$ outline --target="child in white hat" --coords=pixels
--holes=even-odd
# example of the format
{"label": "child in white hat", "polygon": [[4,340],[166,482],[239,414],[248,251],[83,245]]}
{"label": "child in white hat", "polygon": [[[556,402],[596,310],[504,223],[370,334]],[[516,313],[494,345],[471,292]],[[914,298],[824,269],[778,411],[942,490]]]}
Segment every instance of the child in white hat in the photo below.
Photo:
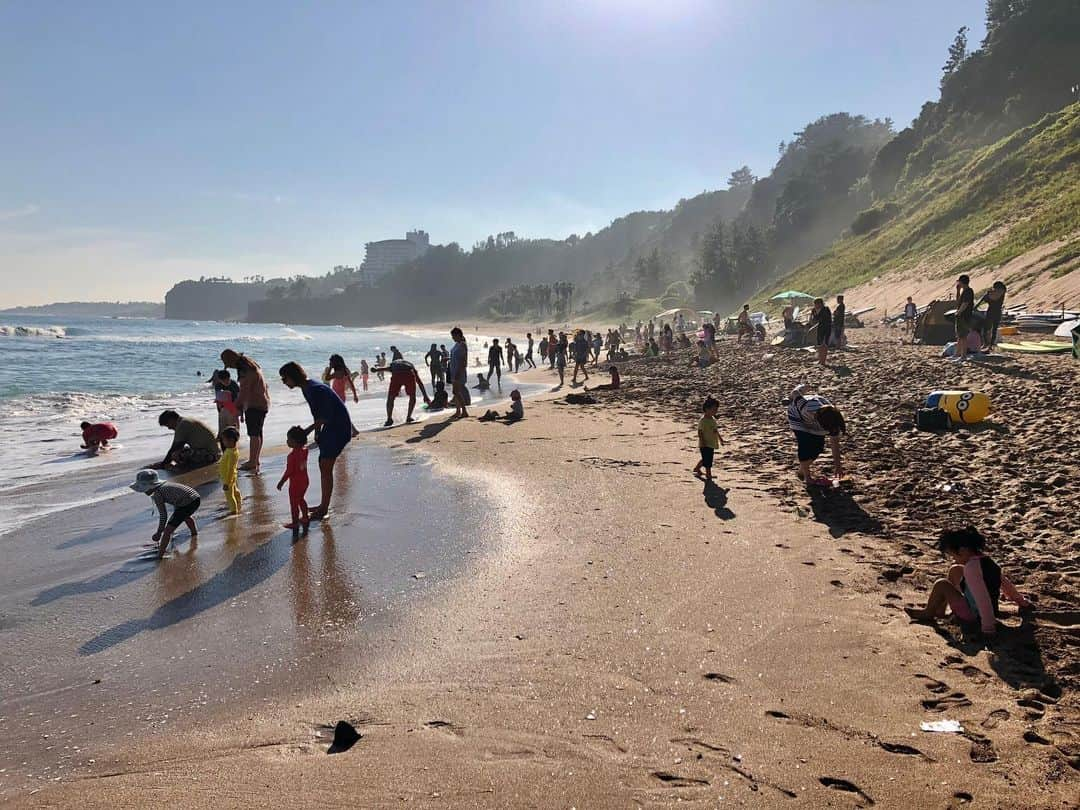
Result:
{"label": "child in white hat", "polygon": [[[177,482],[160,480],[157,471],[152,469],[144,469],[138,473],[135,482],[130,485],[132,490],[149,495],[159,511],[160,519],[158,528],[153,537],[153,542],[158,543],[158,559],[163,558],[175,530],[184,522],[190,531],[192,540],[198,537],[198,529],[193,516],[201,504],[201,499],[198,492],[192,488]],[[167,514],[166,503],[174,507],[171,518]]]}

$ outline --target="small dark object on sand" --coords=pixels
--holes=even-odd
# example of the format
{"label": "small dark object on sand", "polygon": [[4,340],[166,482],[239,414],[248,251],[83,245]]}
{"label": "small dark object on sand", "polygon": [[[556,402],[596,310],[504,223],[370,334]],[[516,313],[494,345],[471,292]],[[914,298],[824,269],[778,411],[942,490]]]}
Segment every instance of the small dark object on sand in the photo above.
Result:
{"label": "small dark object on sand", "polygon": [[596,404],[597,400],[589,394],[582,394],[572,393],[566,395],[566,401],[568,404],[583,405],[587,405]]}
{"label": "small dark object on sand", "polygon": [[342,720],[337,723],[334,729],[334,734],[333,741],[327,752],[329,754],[335,754],[344,752],[350,749],[355,743],[361,739],[361,735],[349,722]]}

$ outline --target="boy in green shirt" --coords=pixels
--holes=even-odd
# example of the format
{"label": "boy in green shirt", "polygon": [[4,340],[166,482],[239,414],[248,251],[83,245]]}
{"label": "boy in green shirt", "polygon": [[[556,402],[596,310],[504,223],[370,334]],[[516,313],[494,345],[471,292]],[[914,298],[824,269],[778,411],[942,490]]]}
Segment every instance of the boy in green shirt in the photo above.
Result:
{"label": "boy in green shirt", "polygon": [[703,416],[698,425],[698,436],[701,459],[694,469],[694,475],[700,477],[704,468],[705,480],[712,481],[712,468],[715,451],[724,443],[720,436],[716,416],[719,404],[718,400],[710,395],[704,401],[702,406]]}

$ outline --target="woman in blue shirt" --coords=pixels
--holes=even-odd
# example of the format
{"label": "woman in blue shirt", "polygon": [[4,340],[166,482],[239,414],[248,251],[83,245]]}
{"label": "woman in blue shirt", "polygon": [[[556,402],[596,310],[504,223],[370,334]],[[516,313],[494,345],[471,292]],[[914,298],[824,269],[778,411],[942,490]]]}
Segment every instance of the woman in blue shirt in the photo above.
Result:
{"label": "woman in blue shirt", "polygon": [[282,366],[279,372],[282,381],[289,389],[300,388],[312,414],[313,424],[305,429],[306,434],[314,433],[315,441],[319,448],[319,464],[321,484],[321,503],[310,513],[310,519],[321,519],[327,514],[333,490],[333,471],[336,460],[355,434],[346,405],[327,384],[309,378],[302,366],[295,362],[289,362]]}

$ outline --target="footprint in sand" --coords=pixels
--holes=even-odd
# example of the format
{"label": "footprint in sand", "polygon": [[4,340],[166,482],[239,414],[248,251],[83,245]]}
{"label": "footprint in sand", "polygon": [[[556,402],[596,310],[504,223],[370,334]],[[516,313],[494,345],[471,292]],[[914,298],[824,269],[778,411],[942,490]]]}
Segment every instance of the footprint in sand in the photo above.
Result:
{"label": "footprint in sand", "polygon": [[875,804],[874,800],[860,788],[855,784],[847,780],[833,777],[820,777],[818,781],[826,787],[831,789],[855,794],[864,800],[867,804],[871,805]]}
{"label": "footprint in sand", "polygon": [[723,682],[721,683],[730,684],[735,682],[734,678],[718,672],[708,672],[703,675],[704,680]]}
{"label": "footprint in sand", "polygon": [[707,786],[711,783],[706,779],[687,777],[683,777],[664,771],[655,771],[650,774],[655,778],[669,786],[674,787],[692,787]]}
{"label": "footprint in sand", "polygon": [[986,729],[991,730],[997,727],[1000,723],[1009,719],[1010,713],[1004,709],[996,709],[990,713],[984,721],[982,721],[981,726]]}
{"label": "footprint in sand", "polygon": [[611,736],[604,734],[584,734],[584,738],[593,742],[606,750],[613,751],[619,754],[626,754],[628,749],[617,742]]}
{"label": "footprint in sand", "polygon": [[971,741],[971,748],[969,754],[971,761],[977,763],[991,763],[997,761],[998,757],[992,743],[988,738],[973,732],[968,732],[963,735]]}
{"label": "footprint in sand", "polygon": [[913,676],[922,681],[926,689],[932,693],[939,694],[946,692],[951,688],[946,683],[921,673],[917,673]]}
{"label": "footprint in sand", "polygon": [[878,746],[889,753],[911,756],[918,756],[930,761],[934,761],[920,750],[912,746],[900,743],[892,743],[884,741],[878,741]]}
{"label": "footprint in sand", "polygon": [[955,692],[942,698],[928,699],[922,701],[922,705],[926,710],[934,712],[943,712],[953,709],[972,705],[971,701],[961,692]]}
{"label": "footprint in sand", "polygon": [[463,729],[450,722],[436,719],[427,722],[423,724],[425,728],[437,731],[452,737],[459,738],[463,736]]}
{"label": "footprint in sand", "polygon": [[1027,710],[1024,714],[1026,719],[1033,720],[1040,719],[1044,716],[1046,708],[1044,704],[1036,700],[1024,698],[1016,701],[1017,705]]}
{"label": "footprint in sand", "polygon": [[979,684],[985,683],[991,680],[992,676],[988,673],[973,665],[965,665],[961,670],[962,674]]}

